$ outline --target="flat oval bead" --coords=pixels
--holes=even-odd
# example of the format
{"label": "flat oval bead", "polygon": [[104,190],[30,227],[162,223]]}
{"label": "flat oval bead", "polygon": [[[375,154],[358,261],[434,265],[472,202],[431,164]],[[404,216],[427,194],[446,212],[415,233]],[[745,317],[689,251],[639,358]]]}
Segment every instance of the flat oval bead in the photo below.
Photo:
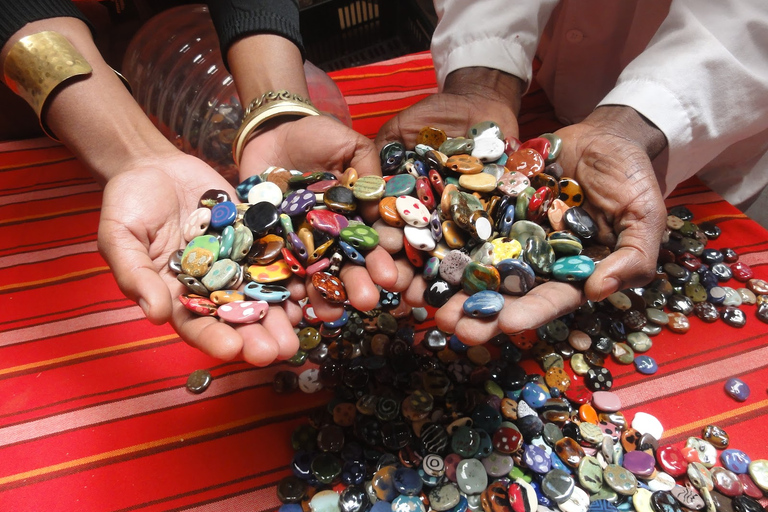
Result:
{"label": "flat oval bead", "polygon": [[315,193],[305,189],[300,189],[290,193],[281,204],[279,212],[292,216],[303,215],[312,210],[316,203]]}
{"label": "flat oval bead", "polygon": [[504,303],[504,297],[499,293],[492,290],[482,290],[472,295],[466,299],[463,305],[464,313],[472,317],[484,318],[496,315],[503,309]]}
{"label": "flat oval bead", "polygon": [[425,145],[435,149],[440,147],[447,139],[446,133],[441,129],[427,126],[420,130],[417,136],[416,143]]}
{"label": "flat oval bead", "polygon": [[379,234],[372,228],[365,225],[357,224],[359,225],[349,226],[341,230],[339,234],[340,238],[345,242],[360,250],[370,250],[376,247],[379,242]]}
{"label": "flat oval bead", "polygon": [[235,262],[229,259],[222,259],[215,262],[211,267],[208,273],[202,278],[201,282],[208,290],[213,291],[222,289],[235,287],[240,277],[241,267]]}
{"label": "flat oval bead", "polygon": [[595,265],[591,258],[581,255],[575,256],[567,256],[556,260],[552,267],[552,274],[555,279],[567,282],[584,281],[595,271]]}
{"label": "flat oval bead", "polygon": [[494,176],[483,172],[478,174],[466,174],[459,177],[459,185],[466,189],[481,192],[492,192],[497,186],[497,181]]}
{"label": "flat oval bead", "polygon": [[217,306],[214,302],[207,298],[196,294],[185,294],[179,296],[179,300],[186,309],[200,316],[216,316]]}
{"label": "flat oval bead", "polygon": [[249,299],[260,300],[270,303],[282,303],[290,297],[290,291],[285,287],[277,285],[252,282],[246,285],[243,292]]}
{"label": "flat oval bead", "polygon": [[268,303],[263,301],[236,301],[219,306],[217,310],[217,315],[224,320],[231,323],[244,324],[257,322],[266,315],[269,307]]}
{"label": "flat oval bead", "polygon": [[181,258],[181,270],[186,274],[198,278],[203,276],[208,272],[218,256],[219,250],[219,241],[215,236],[209,235],[203,235],[194,238],[185,248]]}
{"label": "flat oval bead", "polygon": [[505,144],[503,140],[496,137],[477,137],[473,139],[475,143],[470,155],[484,162],[495,162],[504,154]]}
{"label": "flat oval bead", "polygon": [[410,194],[414,190],[416,182],[416,178],[409,174],[400,174],[392,177],[386,182],[384,196],[387,197],[395,197]]}
{"label": "flat oval bead", "polygon": [[267,181],[255,185],[249,190],[247,201],[250,204],[256,204],[262,202],[267,202],[276,207],[282,203],[283,197],[283,193],[280,187],[274,182]]}
{"label": "flat oval bead", "polygon": [[426,227],[429,223],[430,217],[430,213],[424,204],[416,198],[410,196],[401,195],[396,200],[395,206],[399,215],[406,223],[415,227]]}
{"label": "flat oval bead", "polygon": [[267,265],[250,265],[246,271],[247,276],[249,280],[261,283],[269,283],[287,279],[293,275],[289,264],[284,260],[279,260]]}
{"label": "flat oval bead", "polygon": [[514,170],[503,174],[499,179],[498,177],[497,186],[498,190],[507,195],[512,197],[516,197],[530,187],[530,179],[523,173]]}
{"label": "flat oval bead", "polygon": [[425,227],[420,228],[408,225],[403,230],[404,235],[410,245],[415,248],[422,251],[432,251],[436,245],[434,238],[430,229]]}
{"label": "flat oval bead", "polygon": [[201,207],[192,212],[186,220],[183,227],[183,233],[184,239],[187,243],[196,237],[204,235],[210,225],[211,217],[211,208]]}
{"label": "flat oval bead", "polygon": [[545,166],[545,162],[541,155],[535,150],[531,148],[522,148],[522,147],[510,155],[505,165],[510,171],[516,171],[521,173],[530,179],[535,175],[543,171]]}
{"label": "flat oval bead", "polygon": [[326,272],[317,272],[312,275],[312,283],[316,290],[322,295],[324,299],[333,304],[343,304],[347,299],[346,291],[343,284],[340,279]]}

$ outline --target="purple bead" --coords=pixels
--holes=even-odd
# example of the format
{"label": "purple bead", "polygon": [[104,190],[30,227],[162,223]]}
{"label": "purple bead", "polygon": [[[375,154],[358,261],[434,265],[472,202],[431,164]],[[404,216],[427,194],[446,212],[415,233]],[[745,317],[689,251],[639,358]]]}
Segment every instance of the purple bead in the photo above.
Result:
{"label": "purple bead", "polygon": [[625,453],[623,460],[623,467],[638,477],[645,478],[650,476],[653,472],[655,468],[655,458],[647,452],[636,450]]}
{"label": "purple bead", "polygon": [[551,469],[551,462],[550,458],[544,450],[538,446],[530,444],[525,446],[523,457],[524,463],[530,470],[540,474],[545,474]]}
{"label": "purple bead", "polygon": [[740,379],[736,378],[731,378],[726,381],[725,386],[725,390],[727,394],[736,400],[741,402],[746,401],[750,394],[750,388],[745,382]]}

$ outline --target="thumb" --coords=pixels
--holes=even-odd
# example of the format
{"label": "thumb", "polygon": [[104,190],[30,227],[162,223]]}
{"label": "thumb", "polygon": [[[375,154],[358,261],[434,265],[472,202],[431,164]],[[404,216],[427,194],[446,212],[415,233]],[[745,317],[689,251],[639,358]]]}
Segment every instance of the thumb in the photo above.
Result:
{"label": "thumb", "polygon": [[109,265],[120,289],[126,297],[138,303],[151,323],[158,324],[166,323],[170,318],[172,311],[172,300],[170,290],[159,274],[144,245],[124,227],[110,223],[102,223],[99,228],[98,245],[100,252]]}

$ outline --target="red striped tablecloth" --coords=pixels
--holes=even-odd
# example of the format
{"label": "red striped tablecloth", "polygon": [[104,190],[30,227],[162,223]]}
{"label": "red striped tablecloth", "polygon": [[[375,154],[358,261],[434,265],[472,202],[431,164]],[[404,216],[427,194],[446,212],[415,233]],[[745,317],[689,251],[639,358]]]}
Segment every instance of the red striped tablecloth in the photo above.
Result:
{"label": "red striped tablecloth", "polygon": [[[241,362],[221,363],[186,346],[168,326],[152,326],[137,307],[123,297],[95,245],[102,192],[67,149],[43,140],[0,144],[0,447],[0,511],[204,510],[209,511],[271,510],[279,507],[274,484],[289,472],[291,430],[305,421],[307,411],[328,401],[328,393],[275,395],[270,384],[283,363],[259,370]],[[730,434],[732,447],[743,449],[755,458],[768,458],[768,395],[768,326],[755,319],[753,306],[746,306],[748,325],[742,329],[692,320],[691,332],[681,336],[667,331],[655,339],[651,354],[660,364],[660,371],[651,378],[609,361],[628,418],[641,409],[658,417],[666,428],[665,441],[679,443],[708,424],[718,424]],[[347,98],[356,129],[372,137],[387,118],[437,89],[429,54],[418,54],[331,74]],[[762,279],[768,279],[768,233],[695,180],[679,186],[667,203],[688,205],[699,220],[717,223],[725,234],[710,246],[734,248]],[[557,128],[542,93],[534,91],[524,102],[523,139]],[[210,369],[215,381],[203,395],[193,395],[184,388],[189,373],[200,368]],[[724,395],[724,380],[737,375],[752,387],[751,397],[741,404]],[[533,363],[525,363],[530,371],[540,371]]]}

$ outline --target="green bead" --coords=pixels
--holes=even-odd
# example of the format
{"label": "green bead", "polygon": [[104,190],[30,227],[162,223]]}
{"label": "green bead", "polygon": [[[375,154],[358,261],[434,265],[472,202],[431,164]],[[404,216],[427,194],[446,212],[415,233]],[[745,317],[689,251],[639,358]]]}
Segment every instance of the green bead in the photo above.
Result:
{"label": "green bead", "polygon": [[286,236],[290,233],[293,233],[294,231],[292,220],[290,216],[286,214],[280,213],[279,220],[284,233]]}
{"label": "green bead", "polygon": [[558,135],[551,133],[546,133],[541,135],[542,138],[547,139],[550,143],[550,148],[548,156],[545,162],[547,164],[552,163],[557,160],[562,149],[562,139]]}
{"label": "green bead", "polygon": [[371,227],[363,225],[347,226],[339,232],[341,240],[360,250],[369,250],[375,248],[379,242],[379,237],[377,232]]}
{"label": "green bead", "polygon": [[448,139],[439,146],[439,151],[449,157],[458,154],[470,154],[474,148],[475,144],[474,139],[460,137]]}
{"label": "green bead", "polygon": [[221,233],[220,247],[219,252],[218,259],[230,258],[235,238],[235,228],[231,225],[224,227]]}
{"label": "green bead", "polygon": [[527,212],[529,203],[531,198],[536,191],[533,187],[528,187],[520,193],[517,197],[515,205],[515,220],[523,220],[527,218]]}
{"label": "green bead", "polygon": [[311,451],[315,449],[316,445],[316,441],[318,433],[316,429],[306,423],[297,427],[293,432],[291,436],[291,446],[296,451]]}

